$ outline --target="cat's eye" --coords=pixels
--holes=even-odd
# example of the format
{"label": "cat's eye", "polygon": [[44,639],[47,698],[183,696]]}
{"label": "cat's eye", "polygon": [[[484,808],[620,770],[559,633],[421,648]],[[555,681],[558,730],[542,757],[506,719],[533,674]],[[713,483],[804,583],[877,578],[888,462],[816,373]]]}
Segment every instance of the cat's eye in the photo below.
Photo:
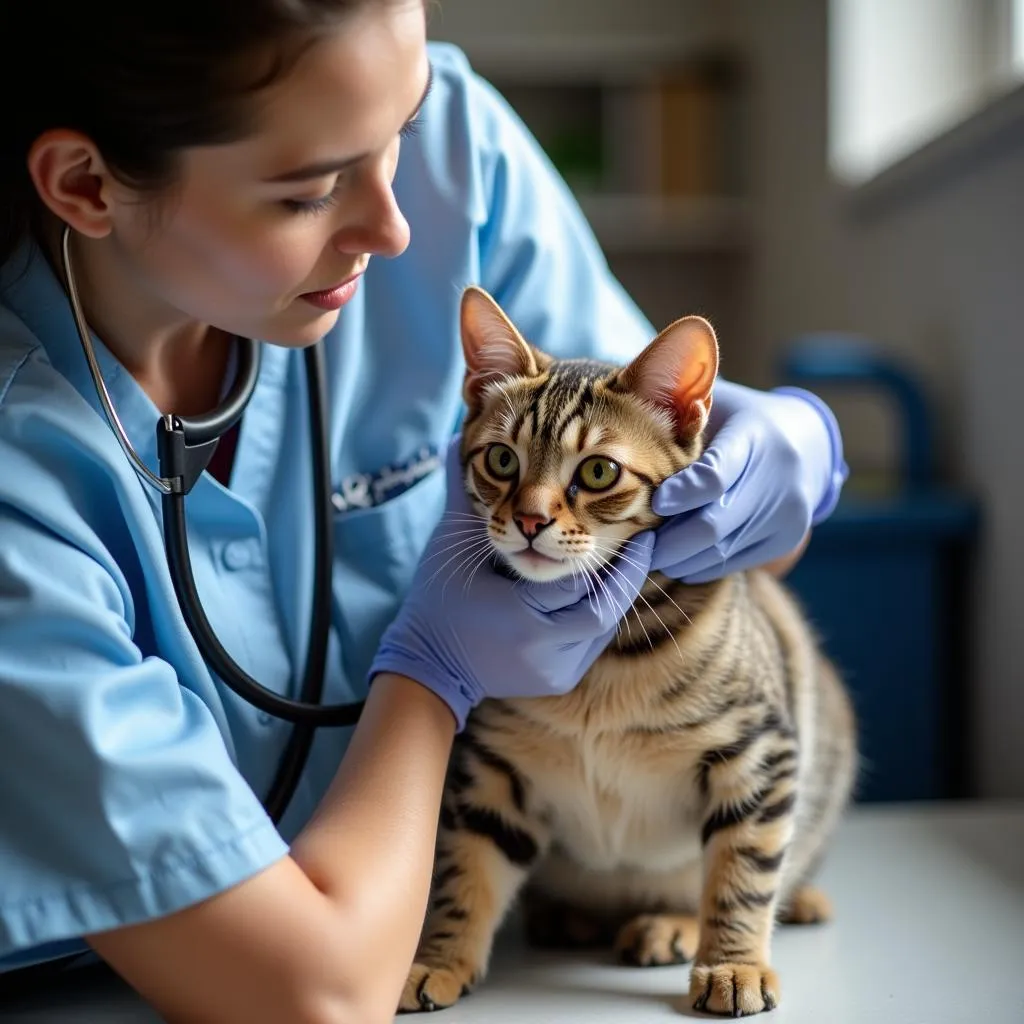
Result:
{"label": "cat's eye", "polygon": [[496,479],[507,480],[516,476],[519,470],[519,460],[517,455],[509,446],[502,444],[494,444],[488,450],[485,457],[488,470]]}
{"label": "cat's eye", "polygon": [[613,486],[620,476],[621,471],[619,465],[611,459],[601,456],[593,456],[585,460],[579,467],[577,471],[577,476],[580,486],[591,491],[603,491]]}

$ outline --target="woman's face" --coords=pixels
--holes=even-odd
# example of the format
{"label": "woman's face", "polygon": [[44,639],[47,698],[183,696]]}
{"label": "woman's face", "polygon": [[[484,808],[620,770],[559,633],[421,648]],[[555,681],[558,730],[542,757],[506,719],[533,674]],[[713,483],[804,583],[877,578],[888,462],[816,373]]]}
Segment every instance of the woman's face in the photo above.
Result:
{"label": "woman's face", "polygon": [[290,72],[259,95],[259,131],[240,142],[186,150],[172,199],[155,205],[127,192],[113,207],[111,240],[122,263],[148,298],[179,315],[240,335],[292,346],[311,344],[332,326],[372,256],[398,257],[409,244],[409,228],[396,204],[392,186],[402,135],[417,113],[429,85],[423,3],[370,3],[306,52]]}

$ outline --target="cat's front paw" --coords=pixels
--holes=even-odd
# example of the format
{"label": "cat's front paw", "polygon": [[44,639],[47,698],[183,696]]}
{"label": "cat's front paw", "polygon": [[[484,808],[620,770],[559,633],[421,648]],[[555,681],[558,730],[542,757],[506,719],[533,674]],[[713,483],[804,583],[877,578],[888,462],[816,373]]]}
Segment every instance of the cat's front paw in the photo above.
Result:
{"label": "cat's front paw", "polygon": [[476,980],[469,971],[453,966],[432,966],[417,962],[412,966],[399,1003],[399,1012],[428,1012],[443,1009],[452,1005],[463,995],[468,993]]}
{"label": "cat's front paw", "polygon": [[619,932],[615,942],[615,950],[621,962],[634,966],[659,966],[686,963],[693,959],[698,947],[699,935],[699,925],[696,917],[685,915],[663,914],[642,914],[628,921]]}
{"label": "cat's front paw", "polygon": [[779,1004],[780,992],[778,977],[771,968],[763,964],[726,963],[712,965],[698,964],[691,969],[689,998],[694,1009],[704,1012],[735,1017],[750,1015],[774,1009]]}
{"label": "cat's front paw", "polygon": [[804,886],[796,891],[781,910],[778,918],[785,924],[818,924],[829,921],[833,915],[832,908],[827,896],[820,890],[811,886]]}

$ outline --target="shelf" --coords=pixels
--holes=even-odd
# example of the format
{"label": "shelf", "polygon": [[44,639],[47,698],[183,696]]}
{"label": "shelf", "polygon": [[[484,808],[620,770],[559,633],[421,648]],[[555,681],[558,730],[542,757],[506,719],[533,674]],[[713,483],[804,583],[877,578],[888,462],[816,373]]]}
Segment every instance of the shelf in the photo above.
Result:
{"label": "shelf", "polygon": [[678,198],[638,195],[620,195],[580,194],[577,198],[603,249],[609,253],[722,252],[742,252],[749,246],[751,229],[749,207],[743,200],[728,198]]}
{"label": "shelf", "polygon": [[590,36],[580,34],[516,35],[452,38],[465,51],[475,69],[486,77],[506,83],[541,84],[588,82],[621,83],[643,81],[663,72],[725,50],[724,41],[709,33],[682,39],[675,35],[637,35],[604,33]]}

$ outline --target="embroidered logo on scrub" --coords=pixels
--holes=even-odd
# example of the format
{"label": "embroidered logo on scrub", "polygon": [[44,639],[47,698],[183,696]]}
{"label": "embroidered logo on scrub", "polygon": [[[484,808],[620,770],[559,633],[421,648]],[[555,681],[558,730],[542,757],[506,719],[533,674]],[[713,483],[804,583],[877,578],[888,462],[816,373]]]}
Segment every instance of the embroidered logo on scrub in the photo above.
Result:
{"label": "embroidered logo on scrub", "polygon": [[343,512],[374,507],[398,496],[419,481],[442,466],[442,460],[437,447],[431,445],[420,448],[414,457],[403,464],[384,467],[376,473],[365,473],[353,474],[343,478],[330,498],[336,511]]}

